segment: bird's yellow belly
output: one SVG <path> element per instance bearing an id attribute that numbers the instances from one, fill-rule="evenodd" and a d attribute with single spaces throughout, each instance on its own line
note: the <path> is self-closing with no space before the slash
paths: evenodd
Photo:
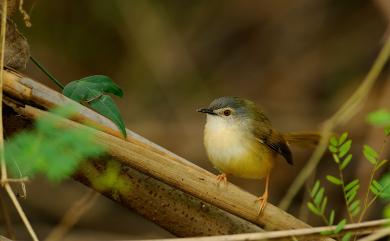
<path id="1" fill-rule="evenodd" d="M 239 132 L 232 130 L 225 130 L 221 132 L 214 131 L 208 132 L 206 128 L 205 135 L 205 145 L 208 156 L 212 164 L 221 172 L 244 178 L 259 179 L 265 177 L 272 167 L 276 154 L 267 147 L 260 143 L 254 138 Z"/>

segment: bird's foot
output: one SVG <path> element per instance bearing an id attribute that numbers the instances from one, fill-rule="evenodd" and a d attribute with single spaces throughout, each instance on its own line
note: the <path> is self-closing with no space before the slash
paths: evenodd
<path id="1" fill-rule="evenodd" d="M 217 174 L 216 180 L 217 178 L 217 184 L 218 184 L 222 181 L 226 186 L 227 182 L 227 174 L 223 173 L 218 175 Z"/>
<path id="2" fill-rule="evenodd" d="M 255 202 L 259 202 L 260 207 L 258 215 L 261 216 L 263 213 L 267 203 L 268 199 L 268 192 L 265 192 L 262 196 L 258 197 Z"/>

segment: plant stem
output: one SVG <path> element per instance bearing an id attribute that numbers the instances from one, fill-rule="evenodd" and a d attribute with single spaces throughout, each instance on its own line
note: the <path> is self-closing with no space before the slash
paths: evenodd
<path id="1" fill-rule="evenodd" d="M 343 173 L 342 173 L 340 161 L 337 162 L 338 166 L 340 180 L 342 181 L 342 187 L 343 195 L 345 202 L 345 203 L 347 207 L 347 212 L 351 223 L 354 223 L 354 220 L 352 215 L 350 211 L 350 206 L 348 202 L 348 199 L 346 195 L 345 187 L 345 183 Z M 333 158 L 338 160 L 338 156 L 335 154 L 333 154 Z"/>
<path id="2" fill-rule="evenodd" d="M 4 144 L 3 121 L 2 107 L 3 97 L 3 89 L 4 67 L 5 40 L 6 33 L 7 13 L 7 4 L 8 0 L 2 0 L 1 21 L 1 31 L 0 60 L 0 147 L 1 155 L 0 153 L 1 176 L 1 182 L 17 211 L 28 231 L 31 237 L 35 241 L 39 241 L 34 231 L 14 193 L 10 185 L 7 181 L 7 174 L 5 158 L 4 153 Z"/>
<path id="3" fill-rule="evenodd" d="M 30 58 L 35 65 L 43 72 L 47 75 L 47 77 L 53 81 L 56 85 L 62 89 L 64 89 L 64 85 L 48 72 L 34 57 L 30 56 Z"/>

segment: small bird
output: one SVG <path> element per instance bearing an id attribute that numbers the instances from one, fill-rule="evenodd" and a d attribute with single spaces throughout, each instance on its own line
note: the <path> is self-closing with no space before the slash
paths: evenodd
<path id="1" fill-rule="evenodd" d="M 204 143 L 208 157 L 215 168 L 219 170 L 221 174 L 217 176 L 217 183 L 222 182 L 227 183 L 227 175 L 232 175 L 243 178 L 256 179 L 261 179 L 265 177 L 265 189 L 263 195 L 256 200 L 260 205 L 259 214 L 262 214 L 266 205 L 268 198 L 268 194 L 270 174 L 272 168 L 278 156 L 281 155 L 289 164 L 293 165 L 293 158 L 289 146 L 290 143 L 296 143 L 305 145 L 310 144 L 317 144 L 319 139 L 319 134 L 311 133 L 282 134 L 273 128 L 270 121 L 265 115 L 252 101 L 237 97 L 223 97 L 215 99 L 207 108 L 198 109 L 199 112 L 208 114 L 204 130 Z"/>

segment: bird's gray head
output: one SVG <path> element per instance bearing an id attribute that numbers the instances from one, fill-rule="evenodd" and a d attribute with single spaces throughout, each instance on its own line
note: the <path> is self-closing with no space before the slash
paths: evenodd
<path id="1" fill-rule="evenodd" d="M 221 97 L 212 101 L 209 107 L 205 108 L 198 109 L 198 112 L 205 113 L 212 116 L 218 116 L 225 119 L 236 119 L 251 118 L 257 111 L 255 104 L 251 101 L 237 97 Z"/>

